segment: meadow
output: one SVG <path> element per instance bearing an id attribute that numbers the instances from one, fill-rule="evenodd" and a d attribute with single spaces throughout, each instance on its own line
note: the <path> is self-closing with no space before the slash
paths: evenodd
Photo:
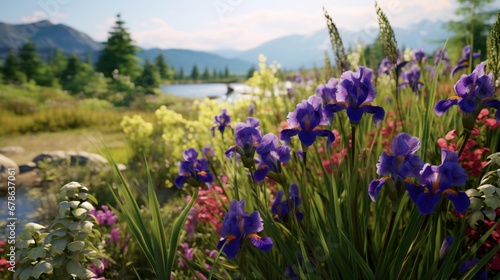
<path id="1" fill-rule="evenodd" d="M 461 58 L 456 61 L 449 60 L 446 45 L 432 54 L 410 49 L 398 51 L 396 40 L 385 14 L 377 6 L 385 57 L 376 68 L 368 68 L 364 47 L 346 53 L 334 23 L 325 11 L 336 65 L 332 65 L 328 56 L 322 69 L 292 73 L 286 77 L 294 86 L 288 89 L 278 77 L 279 67 L 260 55 L 259 68 L 246 83 L 260 90 L 230 104 L 207 99 L 186 103 L 172 102 L 149 111 L 112 111 L 100 100 L 86 101 L 93 106 L 78 104 L 75 110 L 62 106 L 49 110 L 50 102 L 31 112 L 33 98 L 20 99 L 8 107 L 19 111 L 1 115 L 1 121 L 13 123 L 0 128 L 0 135 L 45 131 L 63 131 L 72 128 L 102 128 L 111 134 L 120 132 L 127 145 L 127 156 L 118 157 L 109 140 L 102 150 L 111 162 L 111 168 L 100 173 L 81 173 L 76 182 L 69 182 L 70 172 L 61 169 L 49 182 L 58 206 L 44 224 L 29 223 L 18 237 L 14 279 L 378 279 L 495 279 L 500 277 L 500 124 L 499 78 L 500 74 L 500 16 L 492 27 L 487 55 L 475 53 L 473 46 L 463 46 Z M 11 264 L 3 259 L 0 275 L 12 277 Z M 126 160 L 128 170 L 120 171 L 115 163 Z M 57 102 L 77 102 L 60 97 Z"/>

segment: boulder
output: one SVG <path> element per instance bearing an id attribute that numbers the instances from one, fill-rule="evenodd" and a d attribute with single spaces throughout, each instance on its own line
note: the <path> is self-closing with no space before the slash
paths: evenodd
<path id="1" fill-rule="evenodd" d="M 1 154 L 0 155 L 0 174 L 7 174 L 9 168 L 14 168 L 16 171 L 17 174 L 19 171 L 19 169 L 16 163 L 11 159 Z"/>
<path id="2" fill-rule="evenodd" d="M 38 162 L 42 161 L 51 162 L 61 162 L 65 160 L 66 160 L 67 156 L 65 151 L 52 151 L 50 152 L 44 152 L 40 154 L 33 158 L 32 162 L 33 162 L 38 165 Z"/>
<path id="3" fill-rule="evenodd" d="M 33 162 L 29 162 L 24 164 L 19 165 L 19 169 L 21 174 L 24 173 L 32 171 L 36 169 L 37 168 L 37 164 Z"/>
<path id="4" fill-rule="evenodd" d="M 108 163 L 107 159 L 102 156 L 98 154 L 82 151 L 53 151 L 49 152 L 44 152 L 36 156 L 32 161 L 38 165 L 38 162 L 43 161 L 58 163 L 66 162 L 70 164 L 70 166 L 84 166 L 91 165 L 94 167 L 98 167 L 109 164 Z"/>
<path id="5" fill-rule="evenodd" d="M 19 146 L 10 146 L 6 147 L 0 148 L 0 154 L 7 155 L 17 154 L 24 153 L 24 148 L 23 148 Z"/>
<path id="6" fill-rule="evenodd" d="M 109 162 L 104 157 L 98 154 L 86 152 L 84 151 L 68 151 L 67 154 L 70 160 L 71 166 L 83 166 L 88 164 L 103 165 L 107 164 Z"/>

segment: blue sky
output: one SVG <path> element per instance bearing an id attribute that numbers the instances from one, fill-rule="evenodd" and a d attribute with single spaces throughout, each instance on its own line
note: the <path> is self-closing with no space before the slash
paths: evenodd
<path id="1" fill-rule="evenodd" d="M 146 48 L 156 47 L 165 48 L 187 48 L 201 50 L 226 49 L 236 49 L 243 50 L 251 48 L 271 39 L 290 34 L 308 34 L 325 27 L 325 21 L 321 11 L 324 5 L 338 27 L 347 28 L 361 32 L 368 32 L 378 25 L 374 8 L 374 1 L 366 0 L 178 0 L 142 0 L 138 1 L 126 0 L 2 0 L 0 4 L 0 21 L 13 24 L 33 22 L 43 19 L 47 19 L 53 22 L 66 24 L 86 33 L 96 40 L 103 41 L 107 39 L 107 33 L 114 24 L 116 14 L 120 13 L 137 45 Z M 423 19 L 440 20 L 446 21 L 454 17 L 454 11 L 457 7 L 456 0 L 379 0 L 379 4 L 387 15 L 394 26 L 405 27 Z M 495 0 L 492 6 L 500 9 L 500 0 Z"/>

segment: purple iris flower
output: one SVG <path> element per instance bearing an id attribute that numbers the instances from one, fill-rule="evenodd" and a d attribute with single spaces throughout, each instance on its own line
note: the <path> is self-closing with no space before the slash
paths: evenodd
<path id="1" fill-rule="evenodd" d="M 231 158 L 235 151 L 243 157 L 248 158 L 253 160 L 255 149 L 260 142 L 262 138 L 260 130 L 259 131 L 260 121 L 254 118 L 248 117 L 246 123 L 237 123 L 235 127 L 235 145 L 231 146 L 225 153 L 228 158 Z"/>
<path id="2" fill-rule="evenodd" d="M 414 52 L 414 57 L 413 57 L 416 62 L 419 63 L 423 62 L 425 59 L 426 58 L 425 53 L 422 49 L 420 49 Z"/>
<path id="3" fill-rule="evenodd" d="M 408 86 L 409 86 L 416 95 L 419 95 L 420 91 L 424 84 L 423 83 L 419 81 L 421 73 L 420 71 L 420 67 L 416 65 L 415 65 L 408 70 L 403 72 L 403 83 L 402 83 L 397 87 L 404 88 Z"/>
<path id="4" fill-rule="evenodd" d="M 336 102 L 336 94 L 338 90 L 337 88 L 338 84 L 338 80 L 335 78 L 331 78 L 326 84 L 322 84 L 318 86 L 317 85 L 316 92 L 317 94 L 321 99 L 325 105 L 331 102 Z"/>
<path id="5" fill-rule="evenodd" d="M 459 271 L 460 274 L 462 275 L 466 274 L 469 270 L 479 262 L 479 261 L 478 257 L 473 259 L 469 261 L 464 261 L 461 265 Z M 485 270 L 481 269 L 475 274 L 473 279 L 478 280 L 487 280 L 488 278 L 488 274 Z"/>
<path id="6" fill-rule="evenodd" d="M 448 56 L 448 53 L 446 49 L 437 49 L 434 54 L 434 64 L 437 65 L 438 65 L 441 60 L 441 64 L 442 63 L 444 62 L 449 64 L 450 62 L 447 56 Z"/>
<path id="7" fill-rule="evenodd" d="M 439 63 L 444 64 L 445 66 L 442 71 L 439 75 L 443 75 L 450 70 L 451 67 L 449 59 L 447 57 L 447 53 L 446 49 L 438 49 L 434 54 L 434 66 L 431 66 L 427 65 L 426 68 L 430 73 L 430 77 L 433 79 L 436 74 L 437 68 Z"/>
<path id="8" fill-rule="evenodd" d="M 453 202 L 455 209 L 458 213 L 464 213 L 468 208 L 470 204 L 470 200 L 465 192 L 457 191 L 450 188 L 453 186 L 464 186 L 467 179 L 467 175 L 462 167 L 458 164 L 458 154 L 453 151 L 442 149 L 441 153 L 442 161 L 441 165 L 435 166 L 426 163 L 420 173 L 420 185 L 415 185 L 411 183 L 407 183 L 407 190 L 411 200 L 416 204 L 421 214 L 426 215 L 432 213 L 440 200 L 442 194 L 446 194 L 449 200 Z"/>
<path id="9" fill-rule="evenodd" d="M 454 67 L 451 72 L 451 77 L 452 77 L 459 71 L 465 68 L 469 67 L 469 65 L 471 54 L 471 47 L 472 46 L 468 45 L 463 48 L 462 53 L 462 57 L 457 64 L 458 65 Z M 472 53 L 472 60 L 479 58 L 482 56 L 478 53 Z"/>
<path id="10" fill-rule="evenodd" d="M 269 251 L 273 245 L 271 238 L 267 237 L 260 237 L 257 233 L 263 230 L 263 223 L 258 211 L 254 211 L 252 214 L 248 215 L 248 213 L 244 211 L 244 201 L 243 198 L 240 202 L 235 200 L 231 201 L 229 210 L 225 216 L 223 222 L 223 227 L 221 231 L 221 238 L 217 246 L 219 250 L 224 246 L 223 251 L 229 259 L 234 259 L 243 243 L 247 238 L 252 245 L 264 252 Z"/>
<path id="11" fill-rule="evenodd" d="M 311 146 L 318 136 L 327 137 L 327 148 L 331 145 L 335 139 L 334 134 L 328 130 L 322 129 L 322 125 L 329 125 L 328 121 L 323 114 L 323 109 L 319 97 L 315 95 L 308 97 L 308 100 L 304 100 L 296 106 L 295 111 L 288 114 L 287 119 L 289 127 L 288 129 L 283 129 L 280 133 L 280 139 L 289 145 L 292 136 L 298 135 L 299 138 L 303 145 L 307 146 Z"/>
<path id="12" fill-rule="evenodd" d="M 276 194 L 276 197 L 271 209 L 271 211 L 275 218 L 277 218 L 280 220 L 284 220 L 288 218 L 288 214 L 290 213 L 290 209 L 295 212 L 296 217 L 299 221 L 303 219 L 303 213 L 296 210 L 301 204 L 301 199 L 299 195 L 298 186 L 295 182 L 290 186 L 289 193 L 289 199 L 285 201 L 282 201 L 284 195 L 283 191 L 279 190 Z"/>
<path id="13" fill-rule="evenodd" d="M 210 144 L 208 144 L 203 148 L 202 149 L 202 154 L 205 158 L 210 160 L 211 159 L 214 157 L 215 153 L 214 149 L 212 148 Z"/>
<path id="14" fill-rule="evenodd" d="M 214 178 L 212 174 L 209 171 L 209 166 L 207 160 L 204 158 L 198 159 L 198 152 L 193 148 L 189 148 L 183 152 L 184 161 L 179 162 L 179 175 L 174 179 L 174 183 L 178 189 L 182 188 L 182 187 L 185 182 L 189 183 L 194 186 L 197 187 L 206 183 L 212 183 Z"/>
<path id="15" fill-rule="evenodd" d="M 381 188 L 390 176 L 394 181 L 402 183 L 406 178 L 412 177 L 416 178 L 419 177 L 419 173 L 424 164 L 418 155 L 414 154 L 420 147 L 420 141 L 417 137 L 411 136 L 406 133 L 401 133 L 392 140 L 391 149 L 392 155 L 388 155 L 387 153 L 383 152 L 379 158 L 379 162 L 377 164 L 377 174 L 387 176 L 380 179 L 373 180 L 369 185 L 368 192 L 372 200 L 376 201 Z"/>
<path id="16" fill-rule="evenodd" d="M 394 68 L 394 64 L 387 58 L 384 58 L 381 62 L 377 71 L 377 75 L 384 74 L 389 74 L 392 69 Z M 396 63 L 396 69 L 398 74 L 400 73 L 402 68 L 409 62 L 407 61 L 403 61 L 402 54 L 401 52 L 398 52 L 398 57 Z"/>
<path id="17" fill-rule="evenodd" d="M 256 149 L 257 154 L 260 156 L 260 161 L 257 169 L 254 174 L 254 177 L 257 182 L 263 181 L 269 172 L 281 173 L 281 163 L 287 163 L 290 159 L 290 148 L 286 146 L 278 146 L 278 137 L 271 133 L 267 133 L 269 134 L 264 135 Z"/>
<path id="18" fill-rule="evenodd" d="M 352 123 L 355 124 L 359 123 L 364 113 L 374 114 L 372 119 L 376 127 L 382 121 L 385 115 L 383 108 L 371 105 L 376 95 L 376 91 L 372 81 L 372 70 L 361 65 L 358 72 L 346 71 L 341 75 L 341 79 L 336 96 L 338 104 L 333 104 L 327 109 L 337 112 L 346 109 L 347 115 Z"/>
<path id="19" fill-rule="evenodd" d="M 454 240 L 454 237 L 452 236 L 446 236 L 444 240 L 443 241 L 441 248 L 440 247 L 439 258 L 440 260 L 444 259 L 444 258 L 450 249 Z"/>
<path id="20" fill-rule="evenodd" d="M 212 134 L 214 137 L 215 135 L 215 128 L 219 128 L 217 129 L 221 132 L 222 136 L 226 127 L 227 127 L 231 128 L 230 121 L 231 123 L 231 118 L 228 114 L 227 116 L 227 111 L 226 109 L 222 109 L 222 111 L 220 115 L 214 117 L 214 123 L 215 125 L 211 128 Z"/>
<path id="21" fill-rule="evenodd" d="M 445 100 L 441 100 L 437 102 L 434 109 L 437 115 L 441 115 L 454 105 L 458 105 L 463 113 L 475 113 L 478 106 L 484 108 L 493 108 L 497 109 L 496 117 L 497 121 L 500 121 L 500 101 L 493 99 L 494 88 L 493 81 L 493 74 L 491 73 L 485 75 L 484 69 L 485 65 L 484 61 L 476 66 L 475 70 L 469 75 L 462 75 L 459 81 L 456 83 L 454 88 L 457 95 L 456 96 L 452 96 Z"/>
<path id="22" fill-rule="evenodd" d="M 392 69 L 393 65 L 388 58 L 383 58 L 383 59 L 381 62 L 377 71 L 377 74 L 389 74 L 390 70 Z"/>
<path id="23" fill-rule="evenodd" d="M 252 103 L 251 103 L 248 108 L 248 114 L 250 117 L 253 116 L 254 113 L 256 109 L 256 106 Z"/>
<path id="24" fill-rule="evenodd" d="M 316 90 L 317 95 L 320 97 L 323 103 L 324 107 L 324 111 L 323 111 L 325 116 L 331 124 L 334 114 L 335 113 L 331 110 L 328 109 L 332 106 L 327 105 L 329 104 L 334 104 L 337 102 L 336 98 L 336 94 L 338 90 L 338 80 L 335 78 L 331 78 L 326 84 L 322 84 L 317 87 Z"/>

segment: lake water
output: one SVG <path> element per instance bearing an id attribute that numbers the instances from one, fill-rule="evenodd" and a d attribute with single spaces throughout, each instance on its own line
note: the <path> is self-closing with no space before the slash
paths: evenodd
<path id="1" fill-rule="evenodd" d="M 221 83 L 209 83 L 205 84 L 183 84 L 165 85 L 160 88 L 161 92 L 183 97 L 202 99 L 206 97 L 216 99 L 237 99 L 240 95 L 247 94 L 251 92 L 252 88 L 242 83 L 233 83 L 229 84 Z M 234 90 L 232 92 L 228 93 L 228 86 Z"/>

